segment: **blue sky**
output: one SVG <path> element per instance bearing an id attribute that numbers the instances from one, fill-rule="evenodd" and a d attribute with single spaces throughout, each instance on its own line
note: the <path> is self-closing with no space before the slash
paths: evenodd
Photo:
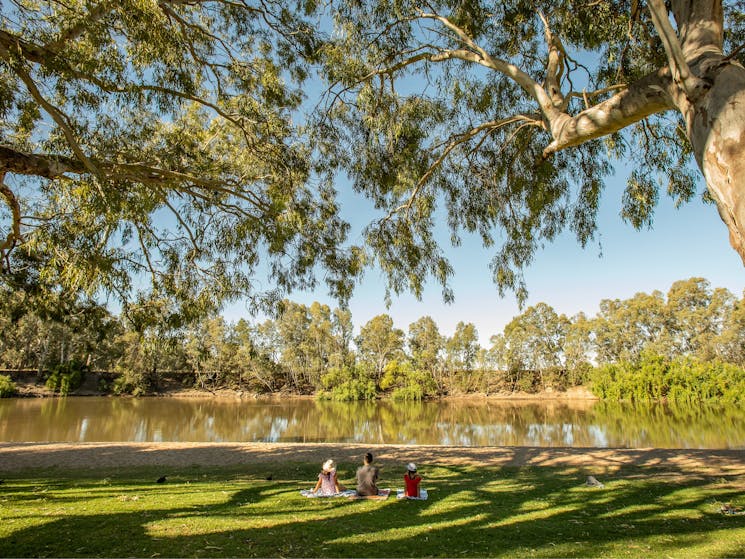
<path id="1" fill-rule="evenodd" d="M 619 215 L 626 174 L 618 173 L 609 178 L 602 199 L 597 240 L 582 249 L 571 234 L 565 234 L 539 252 L 525 275 L 529 292 L 528 306 L 543 302 L 570 317 L 579 312 L 595 315 L 602 299 L 626 299 L 638 292 L 667 291 L 674 281 L 696 277 L 706 278 L 713 287 L 727 287 L 736 297 L 742 297 L 745 286 L 745 269 L 739 257 L 729 245 L 727 231 L 714 206 L 703 204 L 698 198 L 676 210 L 668 197 L 661 195 L 652 230 L 637 231 L 622 221 Z M 436 321 L 443 335 L 452 335 L 459 320 L 476 324 L 482 346 L 489 347 L 489 337 L 503 331 L 505 325 L 521 312 L 512 293 L 500 298 L 488 267 L 492 252 L 481 247 L 479 239 L 464 237 L 461 247 L 451 248 L 443 228 L 443 245 L 456 272 L 452 280 L 455 303 L 443 304 L 440 286 L 433 282 L 428 285 L 420 302 L 412 295 L 394 297 L 390 308 L 386 308 L 384 300 L 384 280 L 377 270 L 369 270 L 349 303 L 356 331 L 375 315 L 386 313 L 392 317 L 396 326 L 406 331 L 411 323 L 428 314 Z M 345 204 L 347 218 L 359 229 L 369 221 L 369 215 L 360 202 L 350 207 L 350 196 L 341 191 L 340 197 Z M 309 305 L 316 300 L 334 308 L 338 305 L 321 289 L 310 293 L 295 293 L 290 299 Z M 250 318 L 243 305 L 239 303 L 226 308 L 223 314 L 228 321 Z M 353 232 L 351 242 L 360 242 Z"/>

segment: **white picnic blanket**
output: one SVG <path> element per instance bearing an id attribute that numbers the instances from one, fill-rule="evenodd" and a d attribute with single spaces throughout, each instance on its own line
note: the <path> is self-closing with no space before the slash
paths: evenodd
<path id="1" fill-rule="evenodd" d="M 317 493 L 310 490 L 301 490 L 300 493 L 302 495 L 309 498 L 320 498 L 324 497 L 328 498 L 335 497 L 350 497 L 356 495 L 356 490 L 344 490 L 346 491 L 331 494 L 327 494 L 319 492 Z"/>
<path id="2" fill-rule="evenodd" d="M 425 500 L 429 499 L 428 498 L 428 494 L 426 489 L 420 489 L 420 497 L 409 497 L 405 496 L 405 489 L 397 489 L 396 491 L 397 495 L 397 499 Z"/>

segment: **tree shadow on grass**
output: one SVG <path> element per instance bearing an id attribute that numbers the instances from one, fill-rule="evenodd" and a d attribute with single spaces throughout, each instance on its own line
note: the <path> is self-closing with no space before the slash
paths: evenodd
<path id="1" fill-rule="evenodd" d="M 9 534 L 0 540 L 0 556 L 109 556 L 292 557 L 547 556 L 699 556 L 708 548 L 713 556 L 742 556 L 745 552 L 745 517 L 720 515 L 715 503 L 739 499 L 742 478 L 666 477 L 665 473 L 636 468 L 619 470 L 602 489 L 588 487 L 576 471 L 524 468 L 427 467 L 426 486 L 430 491 L 429 501 L 354 501 L 342 498 L 306 499 L 298 494 L 305 482 L 289 479 L 290 466 L 277 469 L 282 481 L 256 480 L 249 474 L 235 474 L 215 490 L 214 479 L 190 482 L 188 472 L 162 488 L 134 480 L 103 485 L 100 480 L 78 480 L 66 486 L 63 481 L 48 483 L 45 510 L 32 526 L 2 530 Z M 111 511 L 90 513 L 78 508 L 72 514 L 64 509 L 76 499 L 65 492 L 74 486 L 76 494 L 92 493 L 91 500 L 110 499 Z M 13 482 L 2 506 L 24 505 L 24 495 L 14 494 Z M 19 487 L 44 486 L 44 480 L 24 481 Z M 17 524 L 23 520 L 6 511 L 3 516 Z M 717 548 L 700 547 L 719 539 Z M 143 495 L 139 501 L 131 500 L 134 495 Z"/>

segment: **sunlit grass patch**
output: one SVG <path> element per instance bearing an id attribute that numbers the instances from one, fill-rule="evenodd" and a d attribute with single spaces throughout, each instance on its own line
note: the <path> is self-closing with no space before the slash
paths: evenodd
<path id="1" fill-rule="evenodd" d="M 154 483 L 161 473 L 148 469 L 7 474 L 0 490 L 0 556 L 87 556 L 306 557 L 421 557 L 503 557 L 714 557 L 745 555 L 745 516 L 722 516 L 716 503 L 727 500 L 737 503 L 739 478 L 732 478 L 733 487 L 717 479 L 651 476 L 643 468 L 631 468 L 605 480 L 605 488 L 586 487 L 580 472 L 550 468 L 520 468 L 426 467 L 425 483 L 431 497 L 426 501 L 397 501 L 393 496 L 384 501 L 351 500 L 344 498 L 308 499 L 298 493 L 317 475 L 317 464 L 284 464 L 273 467 L 273 480 L 266 479 L 266 466 L 249 465 L 242 468 L 174 469 L 163 484 Z M 384 486 L 397 487 L 397 480 L 384 479 Z"/>

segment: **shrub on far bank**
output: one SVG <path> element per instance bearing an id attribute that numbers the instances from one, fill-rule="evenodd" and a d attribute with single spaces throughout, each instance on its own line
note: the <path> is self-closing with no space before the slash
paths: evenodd
<path id="1" fill-rule="evenodd" d="M 607 364 L 599 367 L 591 374 L 591 391 L 601 399 L 612 400 L 646 401 L 663 400 L 679 403 L 715 402 L 730 404 L 739 404 L 745 402 L 745 371 L 740 367 L 719 361 L 704 362 L 688 357 L 669 359 L 658 355 L 643 354 L 638 361 Z"/>
<path id="2" fill-rule="evenodd" d="M 4 375 L 0 375 L 0 398 L 12 397 L 17 393 L 17 389 L 15 383 L 11 380 L 10 376 Z"/>
<path id="3" fill-rule="evenodd" d="M 437 388 L 431 375 L 426 372 L 417 369 L 409 362 L 400 362 L 396 360 L 392 360 L 385 366 L 383 376 L 380 382 L 380 386 L 381 390 L 386 391 L 390 390 L 390 395 L 393 400 L 404 401 L 420 401 L 426 398 L 437 394 Z"/>
<path id="4" fill-rule="evenodd" d="M 123 371 L 121 375 L 114 380 L 111 388 L 113 393 L 117 395 L 124 395 L 141 396 L 147 393 L 146 387 L 142 375 L 138 375 L 130 371 Z"/>
<path id="5" fill-rule="evenodd" d="M 85 378 L 87 367 L 78 361 L 71 361 L 59 364 L 55 367 L 47 378 L 46 383 L 46 387 L 54 392 L 58 392 L 63 395 L 67 395 L 70 392 L 75 390 L 81 386 Z"/>
<path id="6" fill-rule="evenodd" d="M 333 368 L 327 373 L 321 377 L 321 382 L 325 389 L 317 393 L 317 398 L 321 400 L 346 401 L 371 400 L 376 398 L 377 394 L 375 384 L 363 367 L 358 366 L 352 367 L 345 366 L 337 368 Z"/>

